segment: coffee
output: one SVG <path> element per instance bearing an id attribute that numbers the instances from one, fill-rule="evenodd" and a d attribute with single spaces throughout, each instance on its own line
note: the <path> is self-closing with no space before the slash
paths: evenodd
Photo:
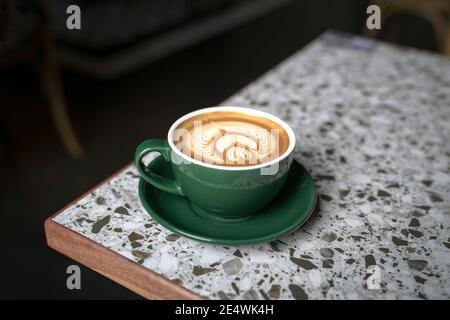
<path id="1" fill-rule="evenodd" d="M 174 132 L 173 142 L 180 151 L 192 158 L 203 162 L 225 166 L 250 166 L 265 163 L 275 159 L 282 155 L 289 148 L 289 136 L 285 129 L 278 123 L 265 117 L 230 111 L 216 111 L 197 115 L 181 123 Z"/>

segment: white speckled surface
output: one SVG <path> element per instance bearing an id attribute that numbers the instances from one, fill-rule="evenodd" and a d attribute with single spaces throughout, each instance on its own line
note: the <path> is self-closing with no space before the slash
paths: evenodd
<path id="1" fill-rule="evenodd" d="M 274 242 L 256 246 L 226 247 L 207 245 L 176 236 L 153 221 L 140 205 L 137 192 L 138 175 L 132 166 L 112 180 L 54 217 L 55 221 L 168 278 L 179 281 L 187 288 L 205 297 L 215 299 L 306 299 L 387 299 L 450 298 L 450 60 L 445 57 L 329 32 L 227 101 L 222 104 L 257 108 L 278 115 L 294 128 L 299 142 L 294 156 L 314 175 L 321 196 L 320 211 L 297 231 Z M 380 289 L 369 289 L 365 283 L 375 268 L 380 272 Z"/>

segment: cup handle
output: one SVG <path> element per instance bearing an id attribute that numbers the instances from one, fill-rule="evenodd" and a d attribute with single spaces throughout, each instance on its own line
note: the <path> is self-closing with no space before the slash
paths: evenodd
<path id="1" fill-rule="evenodd" d="M 171 154 L 171 150 L 167 143 L 167 141 L 162 139 L 150 139 L 142 142 L 137 148 L 135 154 L 135 165 L 139 173 L 144 180 L 160 190 L 174 194 L 184 196 L 184 195 L 177 181 L 173 179 L 166 178 L 149 170 L 142 161 L 142 158 L 148 153 L 154 151 L 159 152 L 163 157 L 165 161 L 170 162 Z"/>

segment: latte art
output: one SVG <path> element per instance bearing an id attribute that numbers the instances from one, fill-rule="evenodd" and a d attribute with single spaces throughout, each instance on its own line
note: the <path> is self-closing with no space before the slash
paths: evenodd
<path id="1" fill-rule="evenodd" d="M 198 154 L 203 156 L 205 162 L 218 163 L 216 164 L 233 163 L 242 164 L 251 163 L 255 164 L 260 163 L 264 158 L 275 152 L 274 147 L 277 145 L 271 141 L 272 137 L 269 131 L 259 127 L 250 123 L 238 123 L 226 121 L 222 121 L 218 123 L 208 122 L 198 130 L 194 130 L 194 133 L 192 146 L 194 154 Z"/>
<path id="2" fill-rule="evenodd" d="M 289 144 L 289 140 L 286 132 L 280 125 L 266 118 L 253 117 L 248 115 L 231 112 L 215 112 L 213 113 L 203 114 L 190 119 L 178 127 L 174 138 L 174 142 L 181 151 L 192 158 L 205 162 L 219 165 L 230 166 L 244 166 L 260 164 L 276 158 L 286 150 Z"/>

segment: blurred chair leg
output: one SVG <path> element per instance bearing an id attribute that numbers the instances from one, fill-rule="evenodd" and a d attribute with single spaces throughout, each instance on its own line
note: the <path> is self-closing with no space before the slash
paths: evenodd
<path id="1" fill-rule="evenodd" d="M 56 128 L 63 143 L 68 153 L 75 159 L 80 159 L 83 154 L 83 150 L 70 122 L 65 101 L 62 82 L 57 65 L 56 57 L 51 37 L 48 31 L 43 33 L 42 60 L 40 68 L 40 75 L 41 83 L 47 97 L 51 113 L 55 123 Z"/>

